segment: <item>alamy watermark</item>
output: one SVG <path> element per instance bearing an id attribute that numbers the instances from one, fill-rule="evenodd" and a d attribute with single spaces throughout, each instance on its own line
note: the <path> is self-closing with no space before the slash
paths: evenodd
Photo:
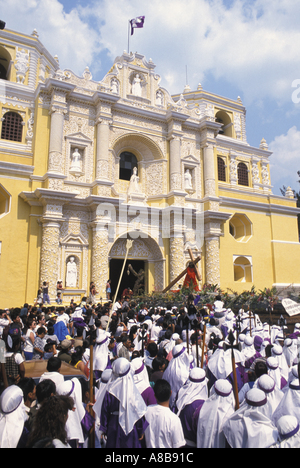
<path id="1" fill-rule="evenodd" d="M 96 217 L 94 221 L 95 230 L 102 230 L 107 227 L 110 238 L 125 238 L 129 237 L 133 239 L 144 238 L 160 238 L 164 239 L 177 238 L 183 238 L 187 239 L 199 249 L 203 246 L 204 240 L 204 212 L 201 208 L 197 210 L 189 207 L 172 206 L 168 206 L 164 208 L 139 205 L 128 205 L 120 201 L 118 206 L 112 203 L 100 203 L 96 210 Z"/>
<path id="2" fill-rule="evenodd" d="M 296 104 L 300 103 L 300 79 L 295 79 L 292 83 L 292 87 L 297 89 L 292 93 L 292 102 Z"/>

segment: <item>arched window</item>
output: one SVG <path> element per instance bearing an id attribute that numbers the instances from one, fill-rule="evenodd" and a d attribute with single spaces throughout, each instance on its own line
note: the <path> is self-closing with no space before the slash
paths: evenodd
<path id="1" fill-rule="evenodd" d="M 0 79 L 7 80 L 7 71 L 4 65 L 0 62 Z"/>
<path id="2" fill-rule="evenodd" d="M 7 80 L 9 80 L 9 72 L 11 60 L 11 57 L 9 53 L 4 47 L 0 46 L 0 79 Z"/>
<path id="3" fill-rule="evenodd" d="M 253 280 L 252 267 L 252 257 L 248 257 L 240 256 L 235 258 L 234 259 L 234 281 L 237 282 L 252 282 Z"/>
<path id="4" fill-rule="evenodd" d="M 138 168 L 137 159 L 135 155 L 133 153 L 125 151 L 121 153 L 120 158 L 120 167 L 119 178 L 123 180 L 127 180 L 129 181 L 133 172 L 133 168 L 136 167 Z"/>
<path id="5" fill-rule="evenodd" d="M 233 136 L 232 129 L 233 131 L 233 124 L 229 115 L 224 111 L 218 111 L 215 117 L 215 121 L 221 124 L 222 124 L 222 126 L 219 131 L 219 134 L 224 136 L 231 137 Z"/>
<path id="6" fill-rule="evenodd" d="M 223 159 L 224 158 L 219 157 L 217 158 L 218 166 L 218 180 L 226 182 L 226 176 L 225 163 Z"/>
<path id="7" fill-rule="evenodd" d="M 12 112 L 7 112 L 3 117 L 2 125 L 1 138 L 1 139 L 14 141 L 18 142 L 22 142 L 23 119 L 22 118 L 18 113 Z"/>
<path id="8" fill-rule="evenodd" d="M 240 185 L 249 186 L 248 173 L 248 169 L 246 164 L 241 162 L 238 165 L 237 172 L 238 170 L 238 184 Z"/>

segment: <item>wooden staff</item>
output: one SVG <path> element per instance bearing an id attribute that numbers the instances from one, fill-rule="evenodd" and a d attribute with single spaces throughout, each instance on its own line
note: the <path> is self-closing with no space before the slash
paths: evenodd
<path id="1" fill-rule="evenodd" d="M 126 252 L 123 264 L 121 273 L 116 291 L 114 298 L 112 307 L 109 315 L 109 319 L 107 324 L 106 331 L 108 331 L 109 326 L 111 319 L 111 315 L 112 317 L 113 310 L 117 297 L 123 274 L 129 251 L 131 249 L 133 242 L 133 240 L 127 239 L 126 246 Z"/>
<path id="2" fill-rule="evenodd" d="M 203 369 L 204 361 L 204 355 L 205 345 L 206 329 L 206 324 L 204 324 L 204 326 L 202 338 L 203 339 L 202 348 L 201 364 L 201 368 Z"/>
<path id="3" fill-rule="evenodd" d="M 169 290 L 187 273 L 187 267 L 183 272 L 174 279 L 162 292 L 163 293 L 167 292 Z M 195 259 L 194 264 L 194 265 L 198 263 L 201 259 L 201 256 L 199 256 Z"/>
<path id="4" fill-rule="evenodd" d="M 94 389 L 93 385 L 94 383 L 93 356 L 93 345 L 91 345 L 90 348 L 90 387 L 89 391 L 90 395 L 90 403 L 94 403 Z M 89 432 L 89 448 L 95 448 L 95 422 Z M 95 417 L 94 411 L 93 410 L 91 406 L 89 411 L 91 415 L 91 416 Z"/>
<path id="5" fill-rule="evenodd" d="M 199 366 L 199 355 L 198 340 L 198 325 L 197 323 L 195 332 L 196 334 L 196 353 L 197 369 Z"/>
<path id="6" fill-rule="evenodd" d="M 186 340 L 187 352 L 189 355 L 189 321 L 188 316 L 185 317 L 186 327 Z"/>
<path id="7" fill-rule="evenodd" d="M 233 345 L 235 340 L 232 330 L 230 330 L 230 332 L 228 336 L 228 340 L 230 344 L 231 345 L 226 344 L 226 349 L 231 349 L 232 366 L 233 374 L 234 385 L 233 386 L 234 393 L 236 404 L 235 410 L 237 411 L 239 408 L 239 402 L 238 389 L 237 378 L 235 362 L 234 349 L 238 347 Z"/>

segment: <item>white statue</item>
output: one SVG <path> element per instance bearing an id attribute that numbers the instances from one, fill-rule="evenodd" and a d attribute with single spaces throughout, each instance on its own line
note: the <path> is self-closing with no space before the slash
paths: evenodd
<path id="1" fill-rule="evenodd" d="M 70 172 L 81 172 L 82 170 L 81 160 L 81 156 L 78 150 L 78 148 L 75 148 L 75 150 L 72 155 L 72 160 L 70 170 Z"/>
<path id="2" fill-rule="evenodd" d="M 128 190 L 128 194 L 135 193 L 141 193 L 140 185 L 139 182 L 139 178 L 137 175 L 137 169 L 135 166 L 133 169 L 133 173 L 130 179 L 130 182 Z"/>
<path id="3" fill-rule="evenodd" d="M 69 287 L 76 288 L 77 284 L 77 267 L 75 262 L 75 258 L 72 256 L 67 264 L 66 281 L 66 286 Z"/>
<path id="4" fill-rule="evenodd" d="M 156 105 L 161 106 L 163 106 L 163 94 L 159 89 L 156 94 Z"/>
<path id="5" fill-rule="evenodd" d="M 142 95 L 141 78 L 140 80 L 139 74 L 136 74 L 133 80 L 132 85 L 132 93 L 133 95 L 141 97 Z"/>
<path id="6" fill-rule="evenodd" d="M 119 84 L 117 79 L 115 78 L 114 77 L 111 81 L 111 89 L 112 93 L 117 94 L 119 94 Z"/>
<path id="7" fill-rule="evenodd" d="M 184 177 L 185 179 L 185 189 L 187 190 L 191 190 L 193 189 L 192 182 L 192 177 L 191 173 L 189 169 L 186 169 Z"/>

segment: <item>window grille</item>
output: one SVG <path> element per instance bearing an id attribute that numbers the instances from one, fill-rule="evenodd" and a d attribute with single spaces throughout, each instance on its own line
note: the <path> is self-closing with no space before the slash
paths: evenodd
<path id="1" fill-rule="evenodd" d="M 238 164 L 238 184 L 240 185 L 249 186 L 248 173 L 248 169 L 246 164 L 241 162 L 241 163 Z"/>
<path id="2" fill-rule="evenodd" d="M 22 121 L 23 123 L 22 117 L 18 114 L 14 112 L 8 112 L 4 115 L 2 125 L 1 139 L 14 141 L 18 142 L 22 142 L 22 132 L 23 128 Z"/>
<path id="3" fill-rule="evenodd" d="M 217 158 L 218 166 L 218 180 L 226 182 L 226 176 L 225 163 L 223 159 L 224 158 L 219 157 Z"/>

